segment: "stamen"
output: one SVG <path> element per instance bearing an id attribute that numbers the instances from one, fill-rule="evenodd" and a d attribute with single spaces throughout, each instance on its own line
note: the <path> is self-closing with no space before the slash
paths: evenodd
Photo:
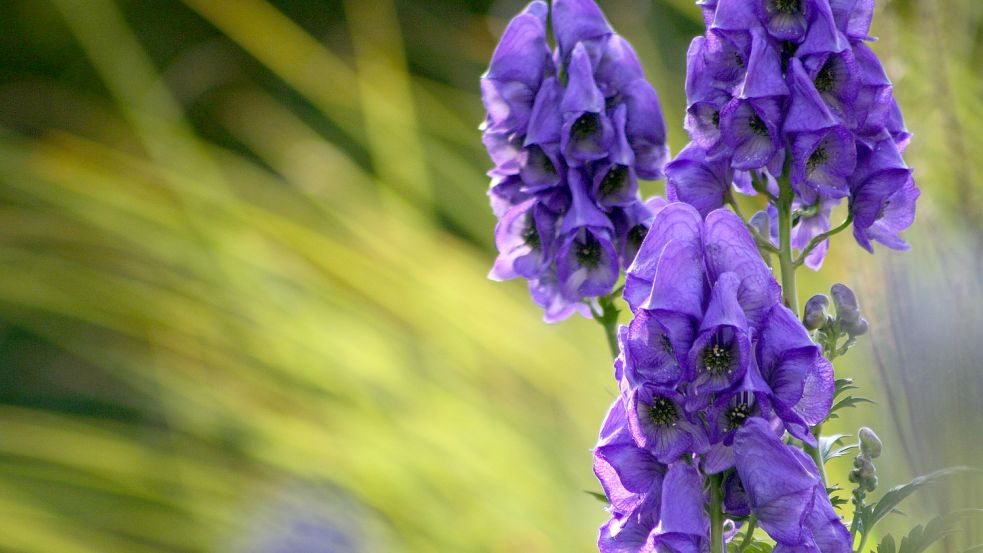
<path id="1" fill-rule="evenodd" d="M 711 347 L 708 347 L 703 350 L 702 357 L 703 362 L 707 370 L 710 374 L 715 376 L 725 373 L 731 373 L 733 357 L 731 350 L 716 344 Z"/>
<path id="2" fill-rule="evenodd" d="M 588 234 L 587 240 L 576 247 L 575 253 L 578 263 L 582 266 L 588 269 L 593 269 L 599 266 L 601 254 L 601 246 L 598 240 L 591 235 Z"/>
<path id="3" fill-rule="evenodd" d="M 592 113 L 585 113 L 578 118 L 571 127 L 571 136 L 576 140 L 582 140 L 588 138 L 596 132 L 600 126 L 599 115 Z"/>
<path id="4" fill-rule="evenodd" d="M 768 136 L 768 129 L 765 123 L 757 114 L 753 114 L 749 122 L 749 127 L 752 132 L 756 135 L 761 136 Z"/>
<path id="5" fill-rule="evenodd" d="M 604 197 L 617 193 L 622 190 L 628 184 L 628 172 L 627 167 L 620 165 L 614 165 L 608 172 L 603 179 L 599 187 L 599 196 Z"/>
<path id="6" fill-rule="evenodd" d="M 675 426 L 679 418 L 678 409 L 674 402 L 667 398 L 658 398 L 653 401 L 649 409 L 651 419 L 656 425 L 664 427 Z"/>

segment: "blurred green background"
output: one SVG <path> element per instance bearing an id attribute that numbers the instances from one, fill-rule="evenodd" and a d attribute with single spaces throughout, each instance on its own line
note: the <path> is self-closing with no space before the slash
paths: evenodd
<path id="1" fill-rule="evenodd" d="M 506 21 L 524 2 L 511 0 L 0 0 L 0 475 L 0 552 L 592 552 L 603 506 L 583 491 L 596 489 L 589 451 L 604 411 L 616 392 L 602 331 L 587 319 L 545 326 L 521 282 L 498 284 L 484 279 L 494 255 L 484 172 L 489 165 L 476 128 L 482 117 L 477 80 Z M 824 272 L 801 277 L 801 300 L 841 280 L 859 289 L 873 333 L 837 365 L 838 376 L 855 376 L 877 405 L 859 407 L 827 428 L 851 434 L 861 422 L 875 427 L 887 441 L 880 481 L 888 484 L 949 464 L 983 465 L 983 310 L 981 306 L 983 159 L 983 4 L 977 0 L 880 0 L 873 31 L 915 139 L 907 154 L 923 192 L 909 254 L 881 250 L 871 258 L 844 235 L 836 238 Z M 698 10 L 687 0 L 608 0 L 600 2 L 617 29 L 632 41 L 663 101 L 674 152 L 682 147 L 684 55 L 690 37 L 703 31 Z M 936 486 L 891 523 L 898 529 L 933 510 L 983 505 L 979 481 Z M 946 543 L 953 552 L 983 539 L 976 529 Z M 832 469 L 844 481 L 845 463 Z"/>

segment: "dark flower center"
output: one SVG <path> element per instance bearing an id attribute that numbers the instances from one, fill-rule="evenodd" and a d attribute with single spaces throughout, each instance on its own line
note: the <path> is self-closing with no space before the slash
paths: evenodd
<path id="1" fill-rule="evenodd" d="M 775 11 L 781 14 L 794 14 L 800 12 L 801 8 L 801 4 L 800 0 L 774 0 L 774 7 Z"/>
<path id="2" fill-rule="evenodd" d="M 768 136 L 768 130 L 767 126 L 763 120 L 757 114 L 753 114 L 749 122 L 749 128 L 755 135 L 760 136 Z"/>
<path id="3" fill-rule="evenodd" d="M 571 136 L 576 140 L 582 140 L 596 133 L 600 125 L 599 115 L 592 113 L 585 113 L 578 118 L 571 127 Z"/>
<path id="4" fill-rule="evenodd" d="M 715 128 L 719 128 L 720 124 L 720 112 L 718 111 L 714 111 L 711 117 L 711 120 L 712 124 Z"/>
<path id="5" fill-rule="evenodd" d="M 751 406 L 745 403 L 740 403 L 728 410 L 726 414 L 727 420 L 727 430 L 734 430 L 738 428 L 751 416 L 752 410 Z"/>
<path id="6" fill-rule="evenodd" d="M 661 344 L 665 352 L 671 355 L 675 354 L 674 353 L 674 347 L 672 343 L 667 335 L 663 334 L 661 337 Z"/>
<path id="7" fill-rule="evenodd" d="M 732 352 L 727 348 L 716 344 L 711 347 L 708 347 L 703 350 L 702 357 L 703 362 L 708 372 L 713 375 L 719 375 L 725 372 L 731 372 L 731 366 L 733 359 Z"/>
<path id="8" fill-rule="evenodd" d="M 807 170 L 812 171 L 821 165 L 827 162 L 829 157 L 825 147 L 820 145 L 811 155 L 807 162 Z"/>
<path id="9" fill-rule="evenodd" d="M 630 229 L 627 235 L 627 241 L 629 246 L 634 249 L 640 247 L 640 246 L 647 234 L 648 230 L 646 226 L 639 224 Z"/>
<path id="10" fill-rule="evenodd" d="M 652 422 L 659 426 L 666 427 L 675 425 L 679 418 L 677 407 L 673 401 L 667 398 L 656 398 L 649 408 L 649 412 Z"/>
<path id="11" fill-rule="evenodd" d="M 549 156 L 542 152 L 542 167 L 545 172 L 550 175 L 556 175 L 557 171 Z"/>
<path id="12" fill-rule="evenodd" d="M 594 269 L 599 265 L 601 254 L 601 246 L 598 240 L 589 234 L 587 240 L 576 247 L 575 253 L 578 263 L 582 266 L 589 269 Z"/>
<path id="13" fill-rule="evenodd" d="M 628 179 L 628 168 L 622 165 L 614 165 L 607 173 L 600 184 L 599 189 L 600 196 L 608 196 L 616 193 L 620 191 L 627 185 Z"/>
<path id="14" fill-rule="evenodd" d="M 828 92 L 833 89 L 836 80 L 836 76 L 832 58 L 825 63 L 816 76 L 814 83 L 819 92 Z"/>
<path id="15" fill-rule="evenodd" d="M 525 244 L 534 249 L 539 249 L 541 244 L 539 234 L 532 216 L 530 215 L 527 221 L 526 227 L 522 234 L 522 238 Z"/>

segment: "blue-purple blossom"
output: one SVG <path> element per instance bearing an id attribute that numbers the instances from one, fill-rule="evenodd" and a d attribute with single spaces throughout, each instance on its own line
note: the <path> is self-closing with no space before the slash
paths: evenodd
<path id="1" fill-rule="evenodd" d="M 919 192 L 901 155 L 911 138 L 893 94 L 893 86 L 874 52 L 868 46 L 874 0 L 710 0 L 700 2 L 707 28 L 706 34 L 692 40 L 687 56 L 685 127 L 692 142 L 667 167 L 669 198 L 693 204 L 704 214 L 721 205 L 733 188 L 742 193 L 755 193 L 744 177 L 749 170 L 764 184 L 785 177 L 795 192 L 796 226 L 792 247 L 801 250 L 829 227 L 830 210 L 845 197 L 853 223 L 853 233 L 859 245 L 873 252 L 873 240 L 896 250 L 909 247 L 899 234 L 912 224 Z M 809 268 L 819 269 L 828 247 L 825 240 L 804 260 Z"/>
<path id="2" fill-rule="evenodd" d="M 780 303 L 780 290 L 747 228 L 734 213 L 721 208 L 704 215 L 687 203 L 675 202 L 662 207 L 652 220 L 650 229 L 626 274 L 625 297 L 634 315 L 629 325 L 619 328 L 615 375 L 621 395 L 611 406 L 595 451 L 595 471 L 611 501 L 611 520 L 600 530 L 600 551 L 636 552 L 647 551 L 702 552 L 709 542 L 702 483 L 711 475 L 723 474 L 725 513 L 733 518 L 755 514 L 762 526 L 783 548 L 801 547 L 828 553 L 844 553 L 850 541 L 826 496 L 812 460 L 779 439 L 784 433 L 816 446 L 812 428 L 828 417 L 835 389 L 832 366 L 791 311 Z"/>
<path id="3" fill-rule="evenodd" d="M 590 316 L 590 300 L 611 293 L 623 269 L 629 265 L 647 232 L 656 204 L 641 201 L 637 179 L 661 179 L 668 156 L 665 128 L 657 93 L 645 79 L 639 61 L 629 43 L 614 32 L 593 0 L 555 0 L 551 11 L 545 2 L 535 1 L 509 23 L 480 83 L 487 114 L 482 127 L 484 144 L 495 166 L 489 173 L 492 209 L 499 218 L 495 241 L 500 254 L 489 276 L 497 280 L 520 278 L 528 279 L 530 292 L 550 323 L 577 313 Z M 552 52 L 547 40 L 548 16 L 558 45 Z"/>

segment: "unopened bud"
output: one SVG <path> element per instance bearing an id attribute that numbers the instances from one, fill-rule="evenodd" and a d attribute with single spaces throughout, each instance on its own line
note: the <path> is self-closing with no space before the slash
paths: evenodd
<path id="1" fill-rule="evenodd" d="M 861 336 L 867 333 L 869 326 L 867 320 L 861 317 L 855 322 L 850 322 L 844 321 L 841 325 L 841 329 L 849 335 L 854 337 Z"/>
<path id="2" fill-rule="evenodd" d="M 821 293 L 810 298 L 807 302 L 804 309 L 803 322 L 805 326 L 808 330 L 816 330 L 823 327 L 827 320 L 828 315 L 827 310 L 829 306 L 829 298 Z"/>
<path id="3" fill-rule="evenodd" d="M 866 481 L 872 478 L 876 478 L 876 469 L 872 461 L 868 459 L 865 459 L 862 466 L 859 470 L 861 478 Z"/>
<path id="4" fill-rule="evenodd" d="M 750 225 L 756 229 L 761 236 L 766 238 L 770 237 L 770 219 L 766 211 L 758 211 L 750 218 Z"/>
<path id="5" fill-rule="evenodd" d="M 854 458 L 853 462 L 854 468 L 858 468 L 862 467 L 866 458 L 864 454 L 860 454 Z"/>
<path id="6" fill-rule="evenodd" d="M 878 484 L 878 478 L 876 475 L 872 477 L 864 480 L 864 485 L 863 483 L 864 488 L 867 492 L 871 492 L 875 490 Z"/>
<path id="7" fill-rule="evenodd" d="M 855 294 L 850 288 L 843 284 L 838 283 L 831 286 L 831 296 L 837 312 L 837 319 L 843 324 L 852 324 L 858 322 L 860 318 L 859 303 Z"/>
<path id="8" fill-rule="evenodd" d="M 860 471 L 859 469 L 855 469 L 850 471 L 848 478 L 849 482 L 854 483 L 859 483 L 861 478 Z"/>
<path id="9" fill-rule="evenodd" d="M 859 437 L 861 451 L 872 459 L 880 456 L 882 448 L 882 442 L 873 430 L 867 427 L 861 427 L 858 433 Z"/>

